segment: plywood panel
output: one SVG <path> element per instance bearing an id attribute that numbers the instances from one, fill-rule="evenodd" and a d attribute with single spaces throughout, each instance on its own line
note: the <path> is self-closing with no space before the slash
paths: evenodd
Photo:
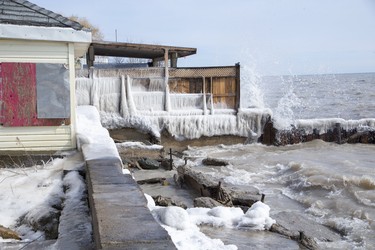
<path id="1" fill-rule="evenodd" d="M 2 81 L 0 87 L 0 92 L 2 95 L 2 119 L 0 122 L 5 126 L 57 126 L 62 124 L 64 120 L 58 119 L 37 119 L 37 107 L 36 100 L 37 102 L 36 81 L 36 65 L 32 63 L 1 63 L 1 67 Z"/>

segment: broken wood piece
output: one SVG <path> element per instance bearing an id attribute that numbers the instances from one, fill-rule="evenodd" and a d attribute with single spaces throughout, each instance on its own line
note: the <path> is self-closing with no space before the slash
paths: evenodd
<path id="1" fill-rule="evenodd" d="M 14 231 L 10 229 L 0 225 L 0 237 L 4 239 L 10 239 L 21 240 L 21 239 L 17 232 Z"/>
<path id="2" fill-rule="evenodd" d="M 139 180 L 136 182 L 140 185 L 147 184 L 155 184 L 157 183 L 164 184 L 164 183 L 166 180 L 166 178 L 149 178 L 151 179 Z"/>

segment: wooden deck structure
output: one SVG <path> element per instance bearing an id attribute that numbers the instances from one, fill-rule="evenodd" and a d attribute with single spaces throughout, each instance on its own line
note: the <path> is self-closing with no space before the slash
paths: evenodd
<path id="1" fill-rule="evenodd" d="M 91 68 L 91 74 L 87 73 L 82 75 L 96 77 L 120 77 L 126 75 L 143 82 L 147 89 L 150 78 L 165 78 L 165 85 L 168 85 L 170 93 L 195 94 L 201 94 L 208 98 L 212 97 L 214 105 L 218 108 L 233 109 L 237 110 L 240 106 L 240 67 L 239 63 L 233 66 L 209 67 L 202 67 L 182 68 L 177 66 L 178 58 L 184 57 L 196 54 L 197 49 L 193 48 L 159 45 L 96 41 L 94 41 L 89 48 L 86 58 L 88 68 Z M 149 59 L 150 63 L 146 67 L 120 68 L 101 69 L 100 67 L 96 68 L 95 60 L 95 56 L 125 57 Z M 160 61 L 163 61 L 163 67 L 158 67 Z"/>

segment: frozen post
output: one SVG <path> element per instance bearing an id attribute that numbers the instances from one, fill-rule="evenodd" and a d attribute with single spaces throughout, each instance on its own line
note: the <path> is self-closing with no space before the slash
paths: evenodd
<path id="1" fill-rule="evenodd" d="M 336 123 L 335 126 L 335 127 L 337 131 L 337 143 L 340 144 L 341 144 L 341 125 L 340 123 Z"/>
<path id="2" fill-rule="evenodd" d="M 304 236 L 304 231 L 299 231 L 299 241 L 302 241 L 303 240 L 305 235 Z"/>
<path id="3" fill-rule="evenodd" d="M 172 150 L 170 147 L 170 154 L 169 152 L 170 156 L 170 169 L 168 170 L 172 170 L 173 168 L 173 161 L 172 154 Z"/>
<path id="4" fill-rule="evenodd" d="M 126 95 L 126 81 L 124 75 L 122 75 L 121 78 L 121 96 L 120 94 L 121 100 L 120 110 L 122 117 L 125 117 L 129 115 L 128 108 L 127 100 Z"/>

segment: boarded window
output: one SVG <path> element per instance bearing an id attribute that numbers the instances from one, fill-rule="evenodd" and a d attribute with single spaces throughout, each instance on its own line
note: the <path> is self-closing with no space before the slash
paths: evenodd
<path id="1" fill-rule="evenodd" d="M 52 118 L 68 118 L 70 113 L 69 106 L 69 101 L 63 102 L 69 107 L 62 107 L 62 105 L 57 105 L 54 103 L 63 103 L 59 100 L 55 101 L 62 92 L 60 87 L 46 89 L 45 91 L 43 86 L 65 84 L 65 78 L 68 70 L 66 68 L 64 73 L 51 71 L 59 71 L 63 65 L 57 64 L 50 68 L 48 74 L 45 72 L 50 64 L 20 63 L 0 63 L 0 76 L 1 80 L 0 85 L 0 97 L 1 101 L 0 116 L 0 123 L 4 126 L 56 126 L 67 122 L 63 119 L 49 119 Z M 53 114 L 46 112 L 41 108 L 44 114 L 39 117 L 37 103 L 40 96 L 41 98 L 40 104 L 47 106 L 47 110 L 52 106 L 60 106 L 65 112 L 56 111 L 58 109 L 53 109 L 58 115 Z M 65 99 L 69 100 L 69 86 L 66 93 L 66 90 L 63 95 L 67 95 Z M 47 102 L 43 95 L 49 95 Z M 38 87 L 39 92 L 36 87 L 40 84 L 41 87 Z M 44 76 L 37 76 L 41 74 Z"/>
<path id="2" fill-rule="evenodd" d="M 38 63 L 36 66 L 36 74 L 37 96 L 37 112 L 38 118 L 70 118 L 70 94 L 69 89 L 70 85 L 69 80 L 69 74 L 68 69 L 64 65 L 60 64 L 53 64 Z"/>

